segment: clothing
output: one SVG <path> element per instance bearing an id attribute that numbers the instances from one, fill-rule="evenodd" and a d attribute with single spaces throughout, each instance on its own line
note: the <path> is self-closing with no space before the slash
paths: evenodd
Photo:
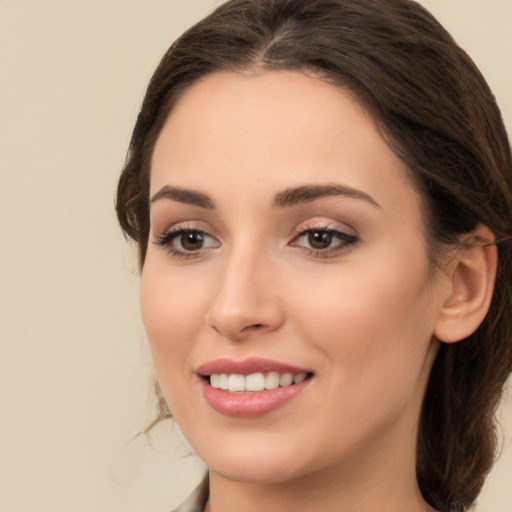
<path id="1" fill-rule="evenodd" d="M 207 501 L 209 496 L 209 480 L 208 473 L 202 481 L 187 498 L 179 507 L 171 512 L 203 512 Z"/>

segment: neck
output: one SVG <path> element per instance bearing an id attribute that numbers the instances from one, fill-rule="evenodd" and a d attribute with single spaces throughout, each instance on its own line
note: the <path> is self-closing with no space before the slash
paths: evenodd
<path id="1" fill-rule="evenodd" d="M 408 454 L 398 451 L 395 459 L 383 465 L 378 453 L 369 454 L 368 460 L 349 463 L 345 468 L 331 468 L 327 471 L 310 474 L 294 480 L 275 483 L 257 483 L 237 482 L 210 471 L 210 499 L 205 512 L 254 512 L 264 510 L 268 512 L 309 512 L 313 510 L 321 510 L 325 512 L 390 512 L 436 512 L 424 500 L 418 488 L 415 476 L 414 455 Z M 413 463 L 404 464 L 404 456 Z"/>
<path id="2" fill-rule="evenodd" d="M 325 512 L 373 512 L 377 510 L 381 512 L 401 512 L 405 509 L 409 512 L 436 512 L 422 498 L 418 491 L 416 495 L 399 497 L 397 492 L 395 497 L 390 500 L 388 493 L 383 497 L 374 492 L 370 494 L 356 496 L 354 492 L 347 494 L 340 492 L 332 492 L 332 489 L 328 489 L 324 493 L 325 484 L 315 488 L 301 489 L 277 485 L 272 487 L 256 485 L 249 486 L 231 482 L 232 485 L 225 485 L 220 488 L 215 488 L 215 477 L 212 482 L 211 495 L 204 512 L 233 512 L 241 510 L 248 512 L 254 512 L 264 510 L 270 512 L 310 512 L 314 510 L 321 510 Z"/>

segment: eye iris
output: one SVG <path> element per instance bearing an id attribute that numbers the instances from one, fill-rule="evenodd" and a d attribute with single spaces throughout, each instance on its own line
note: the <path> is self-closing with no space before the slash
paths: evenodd
<path id="1" fill-rule="evenodd" d="M 312 248 L 319 249 L 323 249 L 328 248 L 331 244 L 332 240 L 332 236 L 330 233 L 323 231 L 315 231 L 308 234 L 308 242 Z"/>
<path id="2" fill-rule="evenodd" d="M 204 240 L 203 234 L 198 232 L 186 232 L 181 235 L 180 240 L 182 247 L 187 250 L 196 250 L 201 248 L 203 244 Z"/>

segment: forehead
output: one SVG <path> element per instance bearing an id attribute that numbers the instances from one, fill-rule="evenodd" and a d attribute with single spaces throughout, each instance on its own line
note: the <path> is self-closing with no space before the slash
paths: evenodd
<path id="1" fill-rule="evenodd" d="M 240 197 L 256 193 L 255 184 L 269 192 L 292 185 L 322 182 L 339 182 L 372 194 L 383 195 L 382 202 L 392 204 L 404 193 L 412 202 L 419 200 L 408 178 L 409 173 L 402 161 L 391 151 L 380 135 L 375 122 L 349 91 L 317 78 L 293 71 L 266 71 L 249 74 L 219 73 L 209 75 L 189 88 L 175 105 L 161 132 L 154 149 L 151 174 L 151 194 L 168 184 L 190 188 L 212 189 L 231 197 L 236 194 Z"/>

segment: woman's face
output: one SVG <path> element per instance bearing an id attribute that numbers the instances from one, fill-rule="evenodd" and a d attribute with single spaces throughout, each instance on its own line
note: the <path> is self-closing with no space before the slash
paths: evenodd
<path id="1" fill-rule="evenodd" d="M 301 73 L 280 71 L 250 74 L 217 73 L 192 86 L 176 104 L 155 145 L 151 174 L 151 232 L 141 283 L 142 314 L 160 383 L 174 417 L 191 444 L 214 474 L 235 480 L 264 483 L 289 481 L 303 477 L 345 473 L 351 477 L 383 470 L 414 475 L 415 436 L 422 397 L 437 348 L 432 336 L 438 314 L 449 290 L 448 279 L 432 277 L 423 236 L 419 196 L 408 180 L 404 165 L 382 140 L 372 120 L 348 92 Z"/>

